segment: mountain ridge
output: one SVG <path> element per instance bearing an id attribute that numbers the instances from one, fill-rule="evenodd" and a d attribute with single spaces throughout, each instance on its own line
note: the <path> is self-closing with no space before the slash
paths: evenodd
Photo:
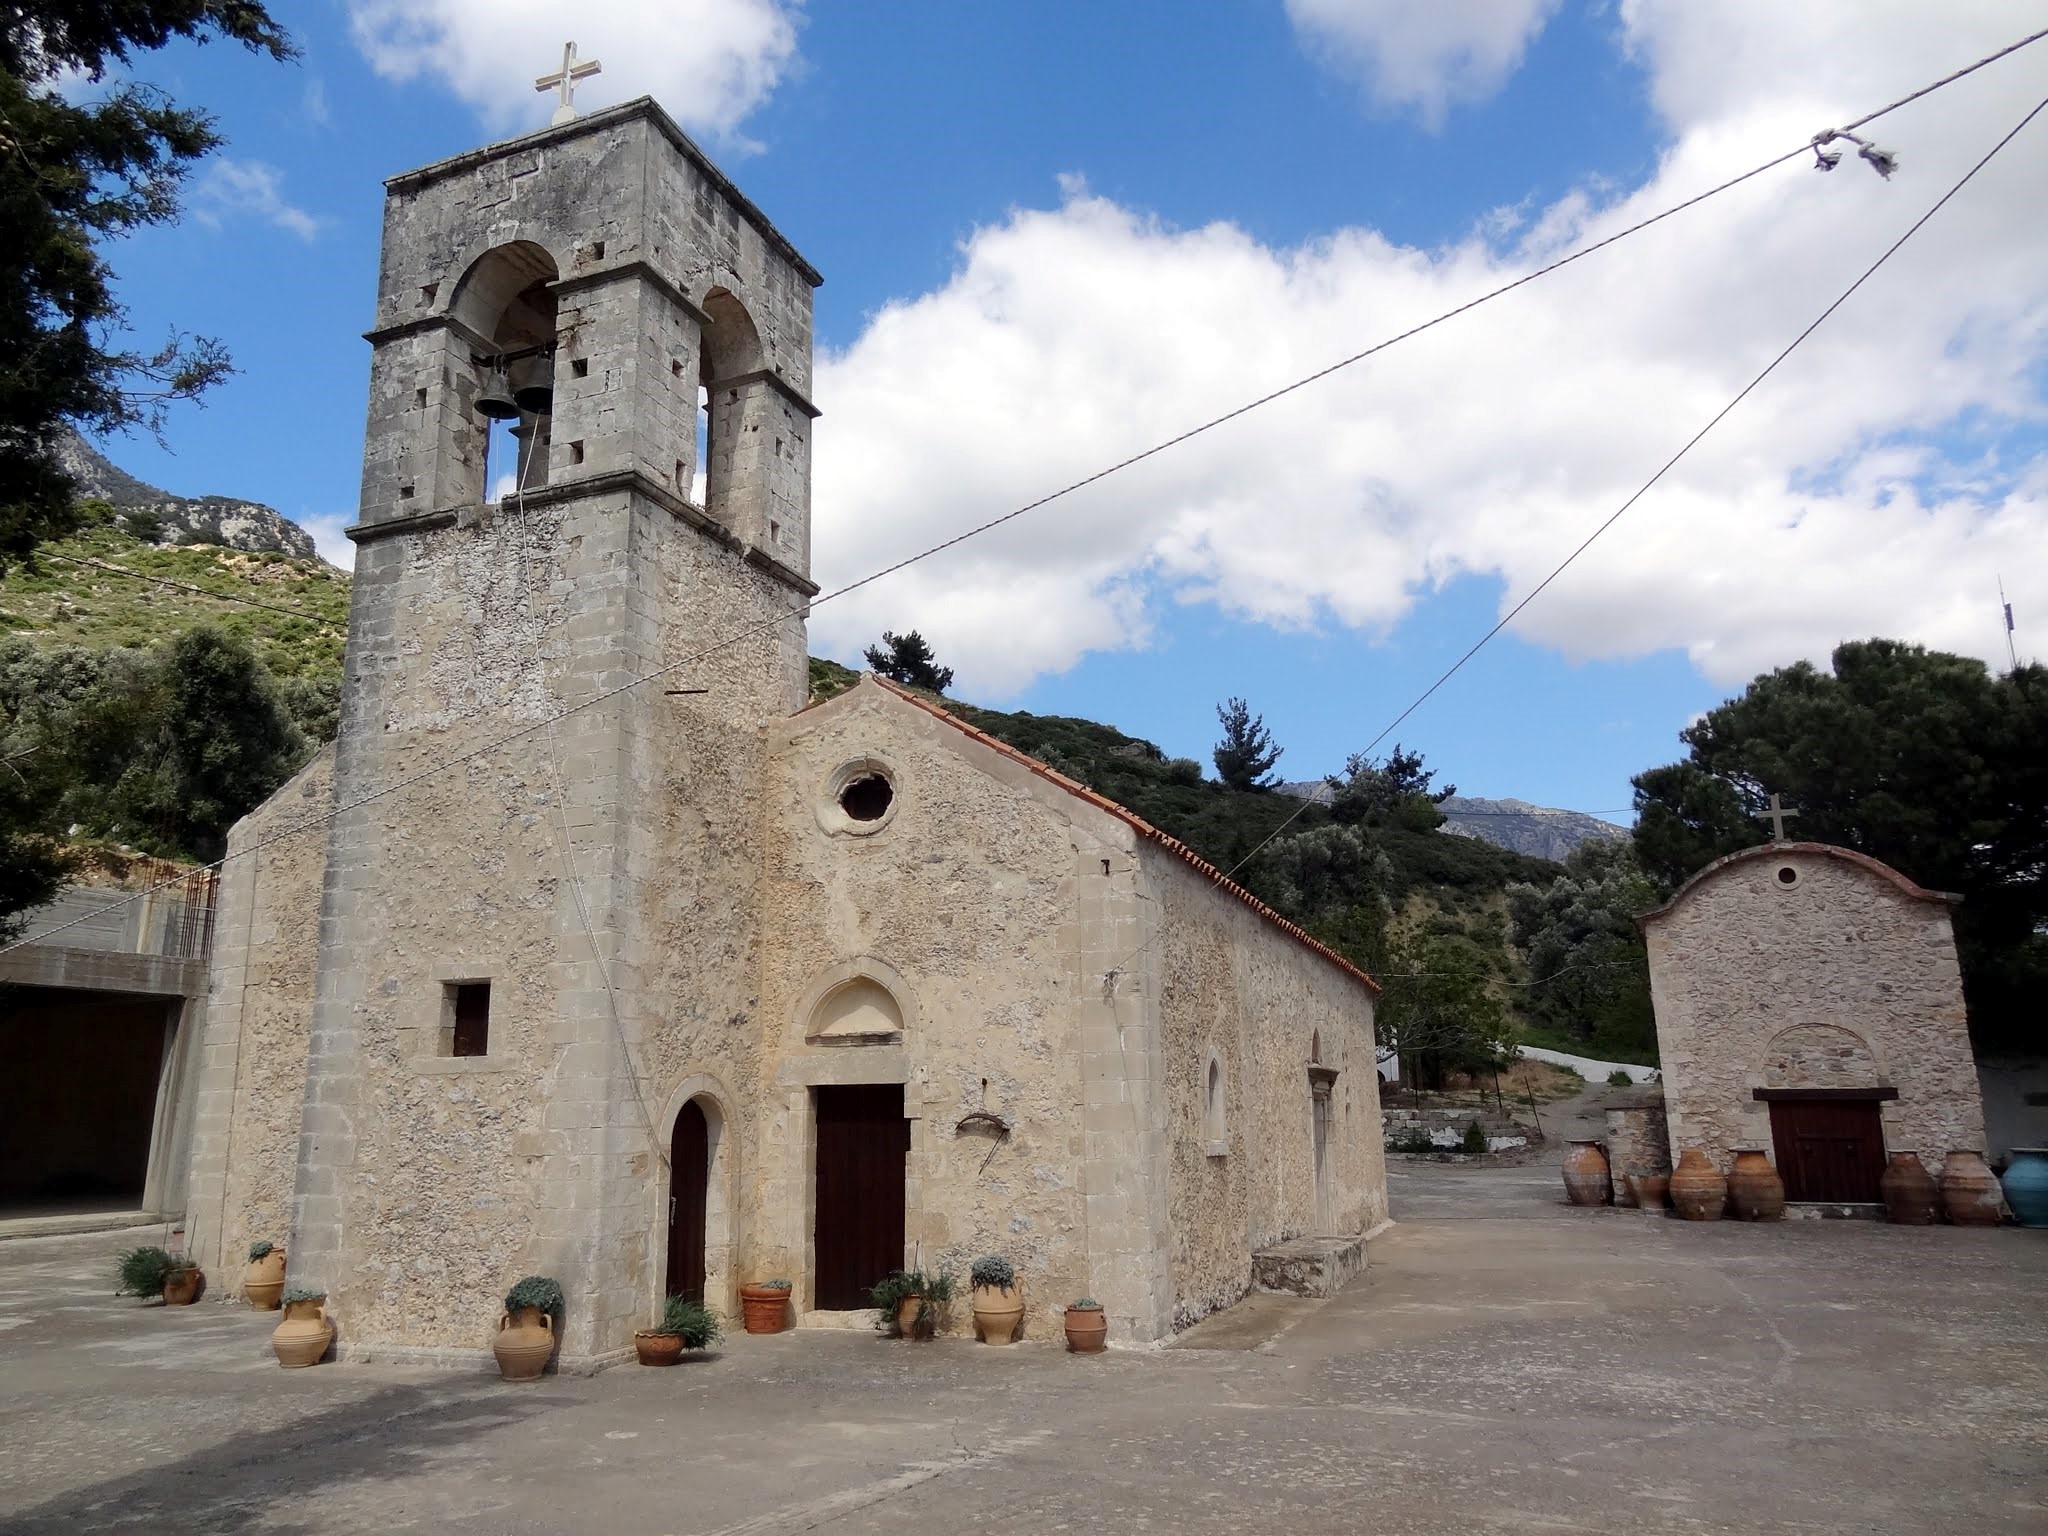
<path id="1" fill-rule="evenodd" d="M 121 470 L 74 431 L 58 445 L 59 465 L 75 480 L 78 499 L 106 501 L 122 514 L 122 527 L 140 539 L 159 548 L 193 544 L 209 544 L 250 553 L 278 553 L 301 559 L 319 558 L 314 539 L 303 528 L 268 505 L 239 498 L 216 495 L 186 497 L 161 489 Z"/>

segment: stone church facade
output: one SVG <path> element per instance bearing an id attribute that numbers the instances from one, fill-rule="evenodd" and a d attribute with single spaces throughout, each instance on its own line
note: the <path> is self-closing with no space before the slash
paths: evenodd
<path id="1" fill-rule="evenodd" d="M 1009 1256 L 1026 1284 L 1030 1335 L 1056 1336 L 1061 1303 L 1092 1293 L 1122 1340 L 1155 1340 L 1243 1294 L 1257 1249 L 1306 1235 L 1359 1235 L 1387 1218 L 1369 980 L 1138 817 L 878 679 L 807 707 L 812 267 L 650 100 L 640 100 L 393 178 L 388 191 L 346 679 L 338 743 L 235 829 L 222 881 L 196 1114 L 188 1221 L 194 1251 L 226 1273 L 252 1238 L 284 1239 L 293 1282 L 325 1287 L 347 1355 L 481 1362 L 506 1284 L 531 1271 L 558 1277 L 569 1296 L 561 1356 L 571 1368 L 623 1357 L 668 1290 L 694 1290 L 730 1314 L 740 1282 L 782 1276 L 811 1322 L 836 1323 L 882 1269 Z M 541 361 L 553 363 L 552 395 L 496 444 L 479 412 Z"/>
<path id="2" fill-rule="evenodd" d="M 1639 919 L 1647 944 L 1671 1150 L 1699 1147 L 1726 1173 L 1735 1148 L 1760 1148 L 1771 1154 L 1791 1200 L 1828 1204 L 1874 1202 L 1887 1150 L 1911 1149 L 1936 1176 L 1950 1150 L 1983 1150 L 1984 1125 L 1949 911 L 1957 898 L 1926 890 L 1876 859 L 1828 844 L 1777 841 L 1728 856 L 1700 871 L 1663 906 Z"/>

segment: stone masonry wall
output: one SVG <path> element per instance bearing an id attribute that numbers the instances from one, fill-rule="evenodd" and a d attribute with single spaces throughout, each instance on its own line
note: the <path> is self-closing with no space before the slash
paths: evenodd
<path id="1" fill-rule="evenodd" d="M 1168 1232 L 1175 1327 L 1183 1327 L 1238 1299 L 1249 1288 L 1252 1251 L 1302 1235 L 1357 1235 L 1387 1219 L 1388 1205 L 1370 990 L 1226 894 L 1169 851 L 1148 842 L 1139 852 L 1147 890 L 1158 904 L 1157 979 L 1169 1186 Z M 1319 1233 L 1312 1144 L 1311 1049 L 1319 1032 L 1322 1064 L 1336 1069 L 1326 1159 L 1334 1233 Z M 1208 1065 L 1213 1055 L 1223 1068 L 1225 1151 L 1213 1152 L 1204 1123 Z"/>
<path id="2" fill-rule="evenodd" d="M 1735 1147 L 1773 1148 L 1769 1109 L 1753 1092 L 1768 1087 L 1896 1087 L 1898 1098 L 1881 1106 L 1887 1147 L 1915 1149 L 1932 1172 L 1953 1148 L 1981 1148 L 1985 1134 L 1947 906 L 1910 894 L 1880 870 L 1807 844 L 1780 844 L 1725 862 L 1645 921 L 1672 1153 L 1699 1146 L 1725 1172 Z"/>

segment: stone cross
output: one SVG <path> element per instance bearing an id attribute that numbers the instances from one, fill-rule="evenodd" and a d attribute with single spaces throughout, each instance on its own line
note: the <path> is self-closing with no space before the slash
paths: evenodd
<path id="1" fill-rule="evenodd" d="M 562 66 L 559 72 L 538 78 L 534 85 L 537 92 L 558 91 L 559 101 L 552 118 L 552 125 L 559 126 L 574 120 L 577 116 L 573 103 L 573 95 L 576 82 L 601 71 L 601 62 L 597 60 L 577 60 L 576 45 L 573 39 L 564 45 Z"/>
<path id="2" fill-rule="evenodd" d="M 1774 791 L 1771 796 L 1768 809 L 1758 815 L 1758 819 L 1769 820 L 1773 826 L 1773 841 L 1786 841 L 1784 821 L 1801 813 L 1795 810 L 1783 808 L 1778 794 Z"/>

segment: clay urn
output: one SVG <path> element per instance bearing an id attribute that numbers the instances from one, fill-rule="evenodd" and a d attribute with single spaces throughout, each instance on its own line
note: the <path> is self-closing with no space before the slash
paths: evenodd
<path id="1" fill-rule="evenodd" d="M 1898 1149 L 1890 1152 L 1887 1165 L 1878 1182 L 1889 1222 L 1905 1225 L 1928 1225 L 1937 1222 L 1939 1214 L 1939 1196 L 1936 1183 L 1912 1149 Z"/>
<path id="2" fill-rule="evenodd" d="M 1785 1211 L 1786 1195 L 1783 1183 L 1762 1149 L 1735 1149 L 1733 1166 L 1727 1180 L 1727 1196 L 1731 1213 L 1739 1219 L 1754 1221 L 1782 1219 Z"/>
<path id="3" fill-rule="evenodd" d="M 250 1306 L 259 1310 L 274 1310 L 278 1308 L 285 1282 L 286 1255 L 284 1250 L 273 1246 L 249 1262 L 244 1273 L 242 1292 Z"/>
<path id="4" fill-rule="evenodd" d="M 204 1281 L 203 1271 L 194 1266 L 184 1265 L 168 1273 L 162 1291 L 162 1302 L 167 1306 L 189 1305 L 197 1300 L 203 1289 Z"/>
<path id="5" fill-rule="evenodd" d="M 334 1338 L 334 1327 L 324 1315 L 324 1296 L 298 1296 L 284 1301 L 284 1319 L 273 1331 L 271 1338 L 273 1350 L 282 1368 L 301 1368 L 313 1366 L 325 1355 Z"/>
<path id="6" fill-rule="evenodd" d="M 773 1280 L 764 1282 L 741 1284 L 740 1291 L 744 1332 L 751 1334 L 774 1334 L 784 1331 L 788 1324 L 791 1285 L 787 1280 Z"/>
<path id="7" fill-rule="evenodd" d="M 1660 1214 L 1667 1208 L 1671 1177 L 1668 1173 L 1630 1174 L 1628 1181 L 1638 1207 L 1647 1211 Z"/>
<path id="8" fill-rule="evenodd" d="M 1727 1200 L 1727 1183 L 1699 1147 L 1683 1149 L 1669 1184 L 1669 1193 L 1673 1206 L 1681 1217 L 1688 1220 L 1714 1220 L 1722 1216 Z"/>
<path id="9" fill-rule="evenodd" d="M 680 1362 L 684 1349 L 684 1340 L 680 1334 L 661 1331 L 642 1331 L 635 1334 L 636 1357 L 640 1365 L 653 1367 L 672 1366 Z"/>
<path id="10" fill-rule="evenodd" d="M 1001 1286 L 977 1285 L 972 1288 L 972 1311 L 975 1330 L 985 1344 L 1006 1345 L 1013 1342 L 1021 1326 L 1024 1308 L 1020 1290 L 1013 1284 Z"/>
<path id="11" fill-rule="evenodd" d="M 1571 1204 L 1581 1206 L 1596 1206 L 1611 1203 L 1613 1196 L 1613 1180 L 1607 1156 L 1598 1140 L 1576 1140 L 1571 1142 L 1563 1164 L 1563 1180 Z"/>
<path id="12" fill-rule="evenodd" d="M 492 1347 L 503 1379 L 509 1381 L 529 1381 L 540 1378 L 554 1352 L 555 1338 L 550 1313 L 537 1306 L 521 1306 L 507 1311 L 502 1317 Z"/>
<path id="13" fill-rule="evenodd" d="M 907 1340 L 915 1338 L 925 1307 L 925 1299 L 922 1294 L 910 1294 L 902 1297 L 897 1304 L 896 1323 L 898 1336 Z"/>
<path id="14" fill-rule="evenodd" d="M 1101 1304 L 1085 1299 L 1068 1306 L 1064 1314 L 1064 1329 L 1069 1352 L 1092 1353 L 1105 1351 L 1106 1346 L 1107 1320 Z"/>
<path id="15" fill-rule="evenodd" d="M 1959 1148 L 1950 1152 L 1944 1163 L 1938 1186 L 1942 1202 L 1951 1223 L 1963 1226 L 1997 1226 L 2003 1214 L 2003 1201 L 2001 1187 L 1979 1151 Z"/>
<path id="16" fill-rule="evenodd" d="M 2048 1148 L 2013 1148 L 2011 1161 L 2002 1179 L 2005 1198 L 2019 1226 L 2030 1228 L 2048 1228 Z"/>

